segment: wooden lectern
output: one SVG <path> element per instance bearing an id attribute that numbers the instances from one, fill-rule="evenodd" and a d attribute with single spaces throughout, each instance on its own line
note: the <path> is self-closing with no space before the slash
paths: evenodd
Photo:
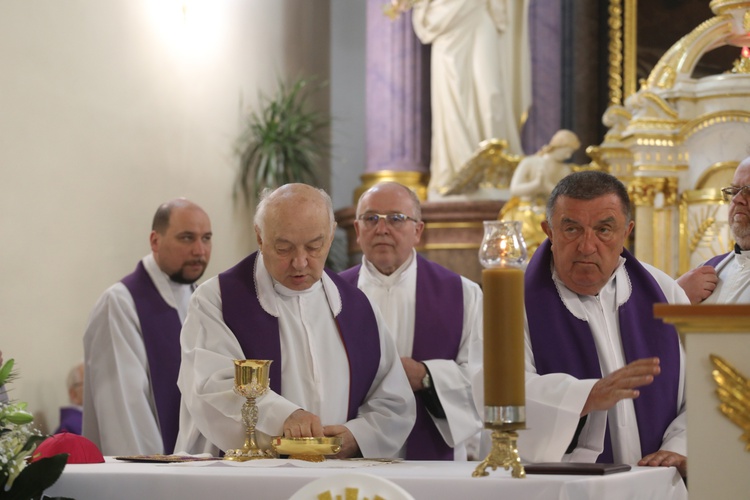
<path id="1" fill-rule="evenodd" d="M 717 393 L 718 384 L 712 374 L 716 367 L 710 356 L 718 356 L 745 378 L 750 378 L 750 305 L 700 305 L 696 306 L 657 304 L 653 307 L 655 316 L 675 326 L 679 332 L 686 350 L 686 383 L 689 493 L 691 500 L 711 500 L 729 498 L 748 498 L 750 490 L 750 452 L 744 450 L 749 443 L 742 439 L 745 430 L 731 420 L 719 409 L 721 402 Z M 748 393 L 750 385 L 746 384 L 742 392 Z M 736 417 L 742 418 L 741 412 L 735 412 Z M 745 414 L 744 419 L 750 419 L 750 415 Z"/>

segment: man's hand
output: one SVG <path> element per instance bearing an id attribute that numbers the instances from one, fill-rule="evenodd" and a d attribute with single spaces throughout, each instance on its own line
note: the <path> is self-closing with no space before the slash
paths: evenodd
<path id="1" fill-rule="evenodd" d="M 342 438 L 342 445 L 340 451 L 334 457 L 338 459 L 343 458 L 349 458 L 361 456 L 360 450 L 355 438 L 351 432 L 346 426 L 340 425 L 330 425 L 323 428 L 325 436 Z"/>
<path id="2" fill-rule="evenodd" d="M 324 437 L 324 430 L 319 417 L 314 414 L 301 409 L 297 409 L 285 421 L 283 425 L 284 438 L 315 437 Z"/>
<path id="3" fill-rule="evenodd" d="M 424 389 L 422 385 L 422 381 L 427 372 L 426 366 L 423 363 L 408 357 L 401 357 L 401 361 L 411 387 L 414 392 Z"/>
<path id="4" fill-rule="evenodd" d="M 642 458 L 638 463 L 639 466 L 668 467 L 675 466 L 683 477 L 686 477 L 687 473 L 687 457 L 674 452 L 664 450 L 660 450 Z"/>
<path id="5" fill-rule="evenodd" d="M 718 277 L 715 268 L 711 266 L 702 266 L 691 270 L 681 276 L 677 280 L 678 284 L 683 288 L 692 304 L 698 304 L 710 296 L 716 287 L 718 282 Z"/>
<path id="6" fill-rule="evenodd" d="M 636 360 L 604 377 L 595 383 L 581 412 L 582 417 L 594 411 L 607 410 L 611 408 L 619 401 L 623 399 L 636 399 L 639 395 L 639 391 L 635 388 L 651 384 L 656 376 L 660 373 L 659 358 L 654 357 Z"/>

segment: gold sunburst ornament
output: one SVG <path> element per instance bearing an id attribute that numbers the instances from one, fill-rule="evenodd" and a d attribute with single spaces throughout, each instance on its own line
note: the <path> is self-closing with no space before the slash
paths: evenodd
<path id="1" fill-rule="evenodd" d="M 712 374 L 717 386 L 716 392 L 721 403 L 718 408 L 728 419 L 742 429 L 743 433 L 740 439 L 746 443 L 745 450 L 750 452 L 750 381 L 729 363 L 717 355 L 710 354 L 710 359 L 714 367 Z"/>

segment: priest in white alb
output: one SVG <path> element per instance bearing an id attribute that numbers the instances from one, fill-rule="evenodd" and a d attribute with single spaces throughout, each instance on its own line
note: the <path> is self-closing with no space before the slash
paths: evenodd
<path id="1" fill-rule="evenodd" d="M 259 415 L 256 429 L 260 448 L 268 448 L 270 436 L 305 437 L 340 436 L 344 442 L 337 457 L 397 457 L 415 422 L 415 402 L 392 340 L 380 315 L 362 292 L 323 268 L 336 228 L 330 197 L 324 191 L 302 184 L 289 184 L 263 195 L 255 213 L 255 228 L 259 249 L 234 267 L 207 282 L 195 291 L 182 333 L 182 363 L 178 384 L 183 396 L 177 450 L 193 453 L 208 452 L 213 454 L 243 445 L 245 429 L 240 412 L 244 399 L 233 392 L 235 359 L 271 359 L 270 390 L 257 400 Z"/>
<path id="2" fill-rule="evenodd" d="M 358 242 L 363 252 L 362 264 L 340 273 L 346 280 L 362 289 L 381 311 L 395 340 L 401 361 L 417 400 L 417 421 L 406 445 L 405 458 L 412 460 L 467 460 L 468 446 L 482 428 L 482 422 L 474 405 L 468 371 L 468 353 L 472 340 L 482 328 L 482 292 L 477 284 L 417 254 L 414 247 L 419 244 L 424 225 L 421 216 L 420 202 L 415 193 L 406 186 L 393 182 L 384 182 L 371 187 L 359 199 L 355 224 Z"/>

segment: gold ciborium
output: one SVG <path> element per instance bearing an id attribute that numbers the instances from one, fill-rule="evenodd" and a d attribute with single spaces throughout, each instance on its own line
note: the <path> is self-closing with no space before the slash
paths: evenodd
<path id="1" fill-rule="evenodd" d="M 269 373 L 272 360 L 258 360 L 248 359 L 246 360 L 234 360 L 235 371 L 234 392 L 239 395 L 246 398 L 241 411 L 246 430 L 245 440 L 242 448 L 227 450 L 224 459 L 241 462 L 254 459 L 267 458 L 276 458 L 274 450 L 262 450 L 256 444 L 255 429 L 258 419 L 258 409 L 256 405 L 256 399 L 266 393 L 269 387 L 270 380 Z"/>

